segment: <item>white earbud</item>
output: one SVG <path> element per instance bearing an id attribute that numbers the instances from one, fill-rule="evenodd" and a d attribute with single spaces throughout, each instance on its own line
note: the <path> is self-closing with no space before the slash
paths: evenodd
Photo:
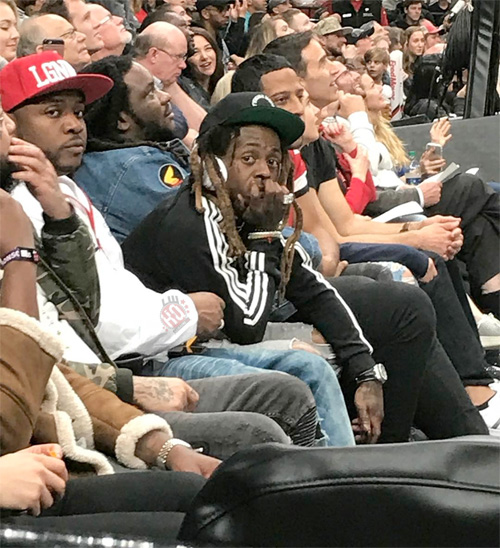
<path id="1" fill-rule="evenodd" d="M 216 158 L 217 164 L 222 177 L 222 179 L 225 183 L 227 180 L 228 176 L 228 172 L 226 167 L 224 163 L 221 158 L 217 157 Z"/>
<path id="2" fill-rule="evenodd" d="M 216 160 L 219 171 L 220 171 L 223 182 L 226 182 L 228 177 L 228 172 L 226 167 L 223 161 L 219 157 L 215 157 Z M 208 175 L 207 171 L 205 166 L 203 177 L 203 185 L 205 188 L 213 190 L 213 185 Z"/>

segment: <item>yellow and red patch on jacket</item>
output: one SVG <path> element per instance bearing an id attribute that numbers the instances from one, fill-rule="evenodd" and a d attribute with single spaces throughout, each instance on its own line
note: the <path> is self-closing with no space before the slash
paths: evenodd
<path id="1" fill-rule="evenodd" d="M 170 164 L 166 164 L 160 168 L 159 172 L 159 176 L 161 183 L 170 188 L 175 187 L 181 184 L 183 180 L 183 176 L 180 170 L 177 166 Z"/>

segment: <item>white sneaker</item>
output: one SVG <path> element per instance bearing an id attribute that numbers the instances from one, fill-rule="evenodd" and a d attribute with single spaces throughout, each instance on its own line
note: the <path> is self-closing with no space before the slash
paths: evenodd
<path id="1" fill-rule="evenodd" d="M 495 379 L 492 383 L 488 385 L 490 389 L 494 390 L 496 392 L 500 392 L 500 381 L 499 381 Z"/>
<path id="2" fill-rule="evenodd" d="M 496 391 L 495 395 L 485 404 L 479 408 L 479 411 L 488 428 L 491 430 L 500 430 L 500 392 Z"/>
<path id="3" fill-rule="evenodd" d="M 486 349 L 491 349 L 500 348 L 500 321 L 491 313 L 489 314 L 483 314 L 477 325 L 482 346 Z"/>

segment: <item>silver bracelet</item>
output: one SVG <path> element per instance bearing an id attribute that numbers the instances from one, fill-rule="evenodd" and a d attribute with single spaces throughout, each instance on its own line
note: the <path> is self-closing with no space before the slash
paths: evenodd
<path id="1" fill-rule="evenodd" d="M 259 231 L 253 232 L 248 235 L 248 239 L 250 240 L 267 239 L 273 239 L 280 238 L 282 235 L 281 231 L 277 230 L 273 231 Z"/>

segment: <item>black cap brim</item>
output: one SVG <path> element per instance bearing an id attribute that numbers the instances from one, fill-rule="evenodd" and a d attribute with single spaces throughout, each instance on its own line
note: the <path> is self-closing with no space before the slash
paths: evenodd
<path id="1" fill-rule="evenodd" d="M 221 125 L 232 127 L 233 126 L 256 125 L 267 127 L 275 131 L 284 145 L 288 147 L 298 140 L 304 132 L 305 126 L 303 121 L 297 116 L 283 109 L 275 107 L 252 107 L 241 109 L 238 113 L 225 120 Z M 200 134 L 206 132 L 214 126 L 204 128 L 202 123 L 200 130 Z"/>

